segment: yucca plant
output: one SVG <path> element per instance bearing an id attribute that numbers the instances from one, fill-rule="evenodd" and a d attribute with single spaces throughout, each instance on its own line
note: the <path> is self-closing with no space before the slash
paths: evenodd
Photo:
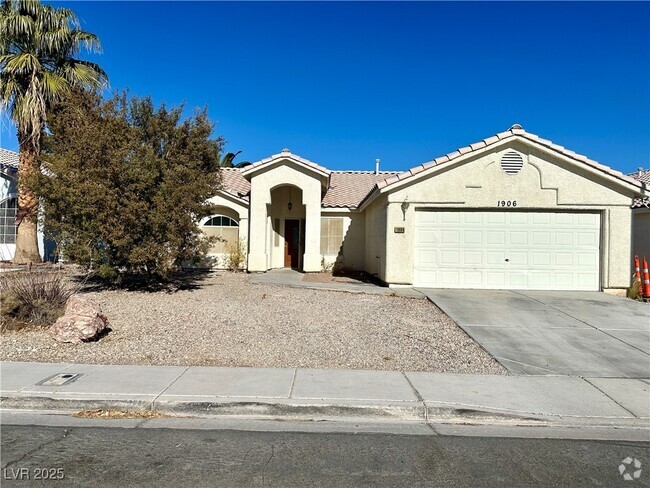
<path id="1" fill-rule="evenodd" d="M 0 275 L 0 327 L 12 320 L 28 325 L 49 326 L 62 314 L 68 299 L 74 294 L 78 292 L 78 287 L 71 284 L 62 271 L 20 271 L 18 272 L 7 272 Z"/>
<path id="2" fill-rule="evenodd" d="M 41 140 L 47 121 L 46 115 L 49 107 L 74 88 L 95 89 L 105 86 L 108 80 L 106 74 L 97 64 L 76 58 L 82 49 L 92 52 L 100 52 L 100 43 L 96 35 L 80 29 L 80 25 L 74 13 L 68 9 L 43 4 L 37 0 L 3 0 L 0 10 L 0 103 L 3 109 L 8 111 L 17 128 L 19 147 L 17 233 L 14 263 L 40 262 L 37 237 L 37 224 L 39 197 L 36 190 L 21 182 L 25 182 L 40 171 L 39 159 L 41 146 Z"/>

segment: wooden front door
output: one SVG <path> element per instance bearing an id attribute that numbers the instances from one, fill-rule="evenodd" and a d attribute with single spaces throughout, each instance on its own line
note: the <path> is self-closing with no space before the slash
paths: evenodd
<path id="1" fill-rule="evenodd" d="M 285 222 L 285 230 L 284 234 L 285 238 L 285 245 L 284 266 L 295 269 L 299 268 L 300 235 L 300 220 L 288 219 Z"/>

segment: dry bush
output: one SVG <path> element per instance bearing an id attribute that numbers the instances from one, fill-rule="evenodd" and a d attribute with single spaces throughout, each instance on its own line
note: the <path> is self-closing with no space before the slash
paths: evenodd
<path id="1" fill-rule="evenodd" d="M 246 245 L 244 239 L 239 239 L 238 241 L 228 244 L 226 255 L 224 259 L 224 263 L 226 268 L 232 271 L 239 271 L 243 269 L 246 259 Z"/>
<path id="2" fill-rule="evenodd" d="M 66 278 L 64 273 L 59 271 L 27 271 L 23 272 L 6 273 L 0 276 L 0 327 L 4 330 L 12 328 L 20 328 L 27 325 L 33 325 L 45 327 L 51 325 L 56 319 L 62 315 L 68 298 L 78 291 Z"/>
<path id="3" fill-rule="evenodd" d="M 631 285 L 627 290 L 627 297 L 634 300 L 641 301 L 643 298 L 642 289 L 639 282 L 633 277 Z"/>

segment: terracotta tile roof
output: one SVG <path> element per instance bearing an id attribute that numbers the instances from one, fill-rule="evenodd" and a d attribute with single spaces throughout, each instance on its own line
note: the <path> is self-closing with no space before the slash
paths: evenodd
<path id="1" fill-rule="evenodd" d="M 394 172 L 381 172 L 377 174 L 371 171 L 330 171 L 330 185 L 322 200 L 322 206 L 329 208 L 356 208 L 376 184 L 376 182 L 384 179 L 388 176 L 398 174 Z M 232 195 L 248 201 L 250 196 L 250 183 L 241 173 L 245 168 L 221 168 L 223 190 Z"/>
<path id="2" fill-rule="evenodd" d="M 377 182 L 385 179 L 389 176 L 398 174 L 394 172 L 380 172 L 377 174 L 372 171 L 332 171 L 330 178 L 330 185 L 325 195 L 322 200 L 322 206 L 330 208 L 356 208 L 374 187 Z"/>
<path id="3" fill-rule="evenodd" d="M 220 169 L 222 180 L 222 187 L 224 191 L 234 196 L 248 201 L 249 199 L 251 186 L 249 181 L 242 176 L 242 169 L 238 168 L 222 168 Z"/>
<path id="4" fill-rule="evenodd" d="M 282 159 L 289 159 L 302 164 L 326 175 L 330 175 L 331 171 L 326 168 L 299 156 L 293 154 L 287 149 L 283 149 L 281 153 L 273 155 L 267 158 L 261 160 L 243 168 L 243 174 L 245 175 L 255 171 L 261 167 Z"/>
<path id="5" fill-rule="evenodd" d="M 650 169 L 646 170 L 640 168 L 637 172 L 629 174 L 629 176 L 649 186 L 650 186 Z M 650 208 L 650 196 L 634 198 L 631 208 Z"/>
<path id="6" fill-rule="evenodd" d="M 640 169 L 636 172 L 627 175 L 633 178 L 650 186 L 650 169 L 646 170 L 639 168 Z"/>
<path id="7" fill-rule="evenodd" d="M 382 181 L 378 182 L 375 190 L 380 190 L 398 182 L 412 177 L 416 174 L 422 171 L 438 165 L 446 163 L 455 159 L 462 155 L 490 146 L 506 139 L 519 137 L 534 142 L 580 162 L 598 170 L 622 180 L 635 186 L 642 187 L 641 183 L 633 178 L 613 169 L 567 149 L 526 131 L 518 125 L 513 125 L 509 130 L 502 132 L 478 142 L 462 148 L 423 164 L 406 172 L 401 173 L 395 177 L 388 178 Z"/>
<path id="8" fill-rule="evenodd" d="M 19 154 L 16 152 L 1 148 L 0 149 L 0 168 L 9 170 L 11 172 L 17 171 L 18 167 L 19 159 Z"/>

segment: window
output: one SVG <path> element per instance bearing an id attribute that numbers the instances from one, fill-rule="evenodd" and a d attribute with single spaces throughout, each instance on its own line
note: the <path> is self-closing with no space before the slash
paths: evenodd
<path id="1" fill-rule="evenodd" d="M 333 218 L 321 218 L 321 255 L 338 255 L 341 249 L 344 235 L 343 232 L 343 218 L 337 217 Z"/>
<path id="2" fill-rule="evenodd" d="M 15 244 L 17 227 L 15 222 L 17 205 L 17 199 L 15 198 L 10 198 L 0 202 L 0 244 Z"/>
<path id="3" fill-rule="evenodd" d="M 238 222 L 231 218 L 226 216 L 214 216 L 207 221 L 204 225 L 206 227 L 237 227 L 239 226 Z"/>
<path id="4" fill-rule="evenodd" d="M 214 254 L 220 254 L 227 253 L 229 245 L 236 243 L 239 238 L 239 223 L 235 220 L 229 217 L 221 215 L 210 217 L 203 225 L 203 231 L 206 235 L 220 238 L 214 242 L 211 248 L 210 252 Z"/>

